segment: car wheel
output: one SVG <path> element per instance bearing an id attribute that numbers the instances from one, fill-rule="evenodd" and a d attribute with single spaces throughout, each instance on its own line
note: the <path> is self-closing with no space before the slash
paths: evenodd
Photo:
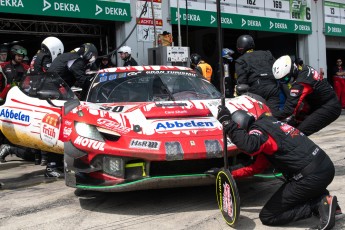
<path id="1" fill-rule="evenodd" d="M 240 215 L 240 199 L 238 189 L 236 183 L 231 174 L 229 170 L 222 168 L 218 173 L 216 179 L 216 193 L 218 205 L 224 219 L 229 226 L 234 227 Z"/>

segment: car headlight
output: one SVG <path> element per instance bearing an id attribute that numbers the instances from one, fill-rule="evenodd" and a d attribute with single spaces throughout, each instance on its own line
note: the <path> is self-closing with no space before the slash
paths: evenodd
<path id="1" fill-rule="evenodd" d="M 218 140 L 207 140 L 203 143 L 205 144 L 206 152 L 206 157 L 209 158 L 218 158 L 222 157 L 222 148 Z"/>
<path id="2" fill-rule="evenodd" d="M 84 137 L 104 142 L 104 140 L 102 136 L 99 132 L 95 126 L 84 123 L 79 122 L 75 122 L 75 129 L 78 135 Z"/>
<path id="3" fill-rule="evenodd" d="M 165 145 L 166 156 L 166 160 L 170 161 L 175 160 L 183 160 L 183 157 L 184 153 L 181 144 L 178 142 L 166 142 Z"/>

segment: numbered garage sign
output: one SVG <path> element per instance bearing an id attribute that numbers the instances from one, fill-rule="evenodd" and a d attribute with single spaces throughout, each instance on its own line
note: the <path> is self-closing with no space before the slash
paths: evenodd
<path id="1" fill-rule="evenodd" d="M 58 115 L 54 114 L 46 114 L 42 120 L 40 130 L 40 136 L 43 142 L 49 146 L 53 147 L 54 146 L 56 145 L 59 137 L 60 127 L 60 119 Z"/>
<path id="2" fill-rule="evenodd" d="M 236 183 L 231 174 L 229 170 L 224 168 L 217 173 L 216 182 L 216 193 L 218 205 L 223 217 L 228 225 L 234 227 L 240 215 L 240 199 Z"/>

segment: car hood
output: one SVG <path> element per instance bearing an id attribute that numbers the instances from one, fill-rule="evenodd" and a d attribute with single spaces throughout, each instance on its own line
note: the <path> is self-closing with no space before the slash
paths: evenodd
<path id="1" fill-rule="evenodd" d="M 179 102 L 161 102 L 139 103 L 127 103 L 97 104 L 84 102 L 65 117 L 65 119 L 70 119 L 79 122 L 85 123 L 106 129 L 109 129 L 122 135 L 148 135 L 163 134 L 166 136 L 179 135 L 183 133 L 187 135 L 200 135 L 200 133 L 208 132 L 208 135 L 219 135 L 222 129 L 221 125 L 215 117 L 205 101 L 181 101 Z"/>
<path id="2" fill-rule="evenodd" d="M 214 100 L 181 101 L 126 103 L 107 103 L 100 104 L 85 102 L 73 110 L 64 117 L 65 123 L 71 123 L 71 121 L 83 122 L 116 132 L 122 135 L 131 136 L 144 135 L 148 136 L 152 135 L 161 134 L 165 136 L 188 135 L 205 135 L 209 136 L 216 135 L 221 135 L 222 131 L 222 125 L 216 120 L 218 108 L 221 102 L 218 98 Z M 262 112 L 269 111 L 265 105 L 248 96 L 241 96 L 236 98 L 226 99 L 225 103 L 231 112 L 241 109 L 245 110 L 251 113 L 257 118 Z"/>

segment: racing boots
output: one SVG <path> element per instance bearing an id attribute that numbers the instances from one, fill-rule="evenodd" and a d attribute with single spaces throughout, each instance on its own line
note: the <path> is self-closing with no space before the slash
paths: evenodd
<path id="1" fill-rule="evenodd" d="M 11 154 L 11 146 L 7 144 L 2 144 L 0 147 L 0 161 L 1 163 L 6 162 L 5 158 L 10 154 Z"/>
<path id="2" fill-rule="evenodd" d="M 337 205 L 337 197 L 335 196 L 327 195 L 323 197 L 321 201 L 318 209 L 320 217 L 320 225 L 316 227 L 318 228 L 316 229 L 328 230 L 333 228 L 335 224 L 335 216 Z"/>

